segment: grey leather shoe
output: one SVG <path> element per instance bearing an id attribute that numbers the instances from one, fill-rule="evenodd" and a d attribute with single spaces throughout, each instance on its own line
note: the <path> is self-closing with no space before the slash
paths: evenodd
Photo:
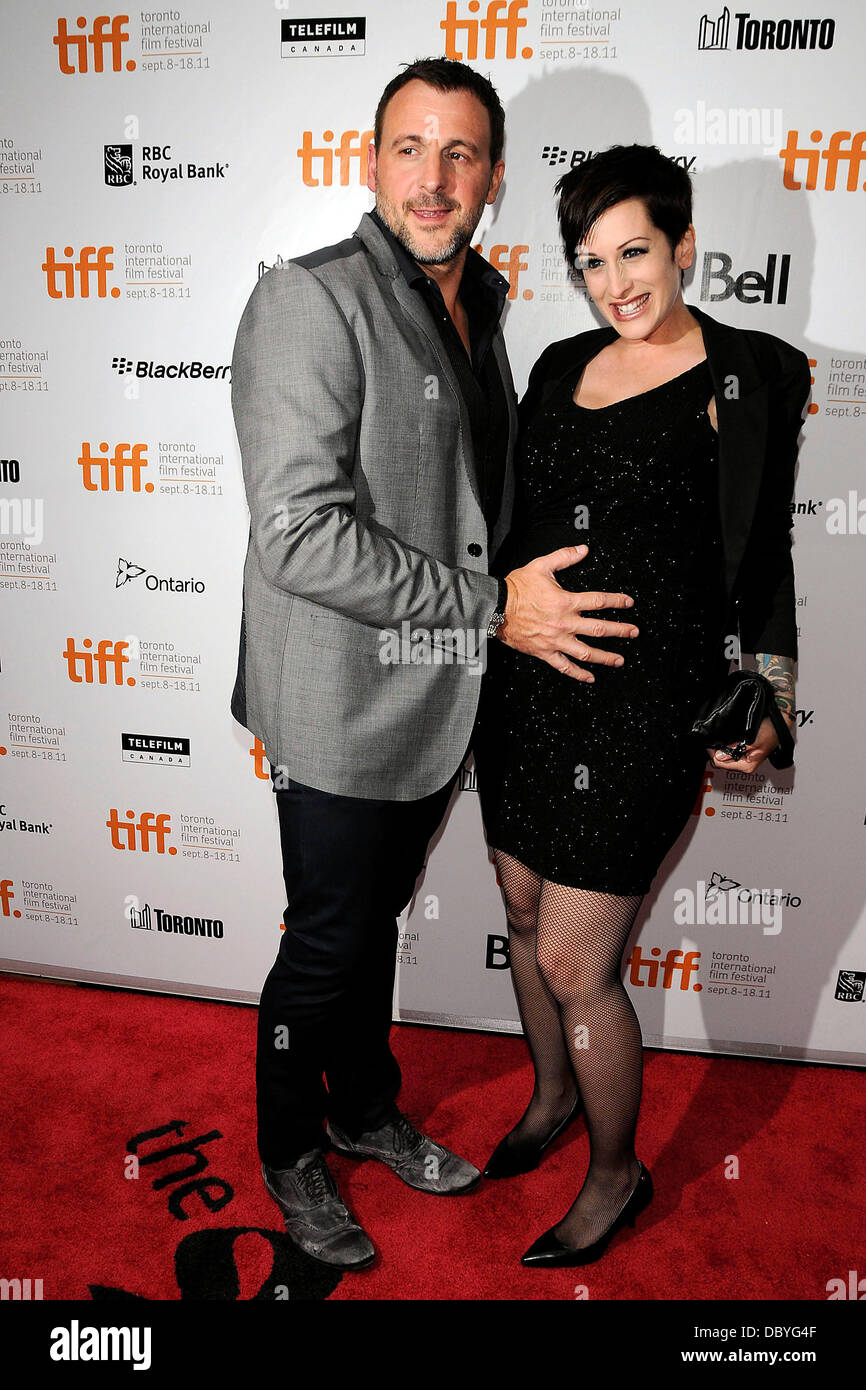
<path id="1" fill-rule="evenodd" d="M 342 1156 L 359 1159 L 372 1158 L 384 1162 L 410 1187 L 440 1195 L 451 1195 L 467 1192 L 478 1183 L 482 1174 L 476 1167 L 420 1132 L 395 1108 L 393 1117 L 378 1129 L 364 1132 L 354 1141 L 329 1120 L 325 1125 L 334 1150 Z"/>
<path id="2" fill-rule="evenodd" d="M 333 1176 L 328 1168 L 322 1148 L 317 1148 L 302 1156 L 294 1166 L 283 1170 L 272 1169 L 262 1162 L 262 1172 L 266 1189 L 279 1206 L 284 1216 L 287 1233 L 299 1248 L 321 1263 L 345 1269 L 357 1269 L 367 1267 L 375 1257 L 375 1246 L 341 1200 Z"/>

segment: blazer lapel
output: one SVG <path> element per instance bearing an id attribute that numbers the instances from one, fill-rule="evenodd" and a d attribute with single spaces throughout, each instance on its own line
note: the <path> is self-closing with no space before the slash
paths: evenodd
<path id="1" fill-rule="evenodd" d="M 515 488 L 515 475 L 513 461 L 517 430 L 517 413 L 514 387 L 504 339 L 499 329 L 494 335 L 491 349 L 495 356 L 507 402 L 508 420 L 505 466 L 501 502 L 495 523 L 491 530 L 489 557 L 492 561 L 510 527 Z"/>
<path id="2" fill-rule="evenodd" d="M 725 550 L 726 581 L 728 592 L 732 593 L 748 539 L 762 477 L 762 466 L 766 448 L 768 389 L 745 339 L 738 331 L 713 319 L 702 311 L 688 306 L 700 323 L 716 400 L 719 442 L 719 504 Z"/>
<path id="3" fill-rule="evenodd" d="M 363 242 L 374 258 L 378 267 L 389 279 L 393 293 L 403 311 L 428 341 L 438 362 L 441 374 L 453 391 L 458 407 L 463 445 L 461 460 L 465 477 L 478 506 L 482 510 L 482 500 L 476 476 L 470 417 L 456 376 L 436 325 L 420 295 L 407 284 L 396 263 L 385 239 L 372 219 L 365 212 L 355 233 Z M 507 484 L 513 488 L 513 481 L 510 477 L 510 461 L 514 440 L 514 425 L 509 417 Z M 502 376 L 509 402 L 514 390 L 505 358 L 506 376 Z M 503 347 L 497 353 L 497 362 L 502 373 Z M 498 340 L 494 337 L 494 348 Z"/>

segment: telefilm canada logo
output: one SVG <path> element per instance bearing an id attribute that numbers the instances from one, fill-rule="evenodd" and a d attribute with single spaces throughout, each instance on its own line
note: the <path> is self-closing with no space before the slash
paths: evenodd
<path id="1" fill-rule="evenodd" d="M 835 35 L 835 20 L 831 18 L 812 18 L 796 17 L 770 18 L 756 17 L 747 12 L 736 12 L 734 18 L 733 47 L 738 50 L 797 50 L 828 49 L 833 46 Z M 712 18 L 706 12 L 699 20 L 697 49 L 705 51 L 727 51 L 731 46 L 731 13 L 726 5 L 717 16 Z"/>
<path id="2" fill-rule="evenodd" d="M 143 587 L 152 592 L 203 594 L 206 588 L 204 581 L 193 577 L 184 578 L 170 577 L 162 577 L 123 557 L 118 557 L 114 589 L 119 589 L 146 575 Z"/>
<path id="3" fill-rule="evenodd" d="M 163 767 L 191 767 L 190 747 L 190 741 L 187 737 L 121 732 L 121 759 L 125 762 Z"/>
<path id="4" fill-rule="evenodd" d="M 137 379 L 160 380 L 230 380 L 231 365 L 206 364 L 196 360 L 189 362 L 162 363 L 147 359 L 134 359 L 121 355 L 112 356 L 111 369 L 121 376 L 132 373 Z"/>
<path id="5" fill-rule="evenodd" d="M 366 52 L 366 17 L 329 17 L 281 19 L 281 58 L 320 56 L 330 57 L 341 56 L 363 56 Z"/>

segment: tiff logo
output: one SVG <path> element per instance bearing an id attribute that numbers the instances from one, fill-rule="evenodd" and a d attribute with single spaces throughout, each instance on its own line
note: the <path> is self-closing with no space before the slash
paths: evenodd
<path id="1" fill-rule="evenodd" d="M 663 960 L 653 959 L 661 956 L 661 948 L 657 947 L 652 948 L 649 956 L 644 955 L 641 945 L 635 945 L 628 962 L 630 983 L 637 986 L 657 987 L 659 982 L 659 972 L 661 967 L 661 984 L 664 989 L 671 989 L 675 973 L 679 973 L 679 988 L 684 991 L 690 988 L 695 991 L 702 991 L 701 983 L 697 982 L 690 986 L 689 982 L 693 974 L 697 973 L 701 951 L 684 952 L 679 949 L 669 949 Z M 641 978 L 641 971 L 645 971 L 645 978 Z"/>
<path id="2" fill-rule="evenodd" d="M 322 137 L 322 145 L 314 147 L 312 131 L 303 131 L 302 145 L 296 152 L 301 161 L 302 181 L 308 187 L 329 186 L 333 184 L 334 158 L 339 163 L 339 185 L 349 186 L 352 161 L 358 160 L 358 183 L 363 186 L 367 180 L 368 146 L 374 135 L 373 130 L 350 130 L 342 132 L 337 149 L 327 148 L 334 139 L 333 130 L 324 130 Z M 320 162 L 321 179 L 314 176 L 313 160 Z"/>
<path id="3" fill-rule="evenodd" d="M 171 833 L 170 826 L 170 813 L 156 813 L 144 810 L 136 822 L 134 811 L 128 810 L 123 819 L 116 808 L 110 808 L 108 821 L 104 822 L 110 833 L 110 843 L 115 850 L 151 852 L 151 840 L 156 853 L 161 854 L 166 853 L 166 840 Z M 176 847 L 171 846 L 167 850 L 169 856 L 177 853 Z"/>
<path id="4" fill-rule="evenodd" d="M 866 149 L 866 132 L 837 131 L 832 134 L 825 149 L 821 150 L 820 145 L 824 138 L 821 130 L 813 130 L 808 138 L 819 147 L 813 150 L 799 145 L 799 131 L 791 129 L 784 148 L 778 152 L 783 162 L 783 184 L 786 189 L 798 190 L 805 186 L 807 190 L 815 190 L 818 186 L 818 178 L 821 160 L 826 163 L 823 187 L 828 191 L 835 190 L 839 163 L 846 160 L 848 167 L 846 186 L 847 191 L 857 191 L 860 185 L 860 169 Z M 806 160 L 806 174 L 805 185 L 794 177 L 800 160 Z M 842 147 L 850 141 L 848 150 Z"/>
<path id="5" fill-rule="evenodd" d="M 142 492 L 141 479 L 142 470 L 147 466 L 146 451 L 147 445 L 143 443 L 118 443 L 109 458 L 109 444 L 102 441 L 97 448 L 107 457 L 93 457 L 89 442 L 84 441 L 78 463 L 82 470 L 82 486 L 89 491 L 125 491 L 125 481 L 128 476 L 132 492 Z M 154 490 L 154 483 L 146 482 L 143 490 L 151 494 Z"/>
<path id="6" fill-rule="evenodd" d="M 508 299 L 512 301 L 517 298 L 519 273 L 528 269 L 528 261 L 523 259 L 523 255 L 529 251 L 529 245 L 518 245 L 510 246 L 501 244 L 492 246 L 487 258 L 491 266 L 505 276 L 509 283 Z M 528 289 L 523 291 L 523 300 L 533 299 L 533 291 Z M 482 243 L 477 243 L 473 249 L 483 254 Z"/>
<path id="7" fill-rule="evenodd" d="M 96 297 L 103 298 L 107 297 L 118 298 L 121 292 L 117 286 L 108 287 L 108 271 L 114 269 L 114 263 L 107 258 L 115 249 L 111 246 L 96 247 L 92 245 L 82 247 L 77 260 L 73 259 L 75 252 L 73 246 L 65 246 L 63 254 L 68 260 L 58 260 L 54 246 L 46 247 L 46 258 L 41 267 L 45 273 L 47 293 L 53 299 L 76 297 L 76 274 L 78 278 L 78 298 L 89 298 L 92 278 L 96 280 Z"/>
<path id="8" fill-rule="evenodd" d="M 484 18 L 459 18 L 457 0 L 447 0 L 445 17 L 439 24 L 445 35 L 445 56 L 453 60 L 477 59 L 479 30 L 485 34 L 484 58 L 491 59 L 503 54 L 497 52 L 497 39 L 500 32 L 505 34 L 505 58 L 516 58 L 519 30 L 526 27 L 527 19 L 520 13 L 527 9 L 527 0 L 488 0 Z M 468 0 L 467 9 L 471 15 L 477 15 L 482 8 L 480 0 Z M 525 59 L 531 58 L 533 51 L 531 47 L 522 47 L 519 55 Z M 459 34 L 465 35 L 462 41 L 466 48 L 457 48 Z"/>
<path id="9" fill-rule="evenodd" d="M 83 31 L 77 34 L 69 32 L 67 20 L 62 17 L 58 19 L 58 27 L 52 41 L 57 48 L 60 71 L 65 74 L 88 73 L 88 45 L 92 49 L 93 71 L 99 73 L 105 72 L 104 57 L 105 48 L 109 48 L 111 53 L 111 70 L 119 73 L 122 69 L 122 46 L 129 41 L 129 33 L 122 28 L 130 20 L 127 14 L 113 16 L 99 15 L 94 19 L 92 28 L 88 34 L 86 17 L 80 15 L 75 22 L 76 29 Z M 136 63 L 130 58 L 125 65 L 127 71 L 135 71 Z"/>
<path id="10" fill-rule="evenodd" d="M 81 649 L 76 647 L 74 638 L 70 636 L 61 654 L 67 662 L 67 674 L 72 683 L 96 683 L 104 685 L 109 684 L 109 667 L 113 673 L 114 686 L 133 686 L 137 683 L 134 677 L 123 677 L 123 668 L 129 661 L 129 643 L 121 640 L 101 639 L 95 652 L 91 650 L 93 645 L 92 638 L 83 639 Z"/>
<path id="11" fill-rule="evenodd" d="M 9 879 L 0 879 L 0 915 L 7 917 L 11 916 L 16 918 L 20 918 L 21 914 L 20 910 L 16 908 L 11 908 L 11 903 L 15 896 L 13 889 L 13 880 Z"/>

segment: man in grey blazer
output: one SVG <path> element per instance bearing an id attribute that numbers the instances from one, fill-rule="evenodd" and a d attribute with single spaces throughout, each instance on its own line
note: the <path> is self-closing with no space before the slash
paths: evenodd
<path id="1" fill-rule="evenodd" d="M 621 662 L 581 639 L 627 633 L 631 627 L 584 616 L 584 610 L 630 604 L 626 595 L 568 593 L 557 585 L 553 572 L 582 558 L 583 548 L 568 547 L 497 580 L 487 571 L 511 523 L 515 395 L 499 321 L 508 283 L 468 245 L 486 204 L 495 201 L 503 175 L 503 110 L 491 83 L 463 63 L 429 58 L 410 65 L 385 88 L 377 111 L 367 179 L 377 204 L 347 240 L 280 265 L 260 279 L 241 318 L 232 363 L 232 400 L 250 515 L 238 667 L 231 712 L 263 741 L 276 794 L 287 901 L 279 953 L 261 994 L 257 1057 L 258 1144 L 264 1179 L 296 1244 L 317 1260 L 345 1269 L 370 1264 L 376 1248 L 340 1198 L 324 1150 L 383 1161 L 410 1186 L 439 1195 L 466 1191 L 480 1179 L 478 1169 L 415 1129 L 395 1105 L 402 1074 L 389 1046 L 398 916 L 407 904 L 471 741 L 486 641 L 495 635 L 579 680 L 592 677 L 577 661 Z"/>

